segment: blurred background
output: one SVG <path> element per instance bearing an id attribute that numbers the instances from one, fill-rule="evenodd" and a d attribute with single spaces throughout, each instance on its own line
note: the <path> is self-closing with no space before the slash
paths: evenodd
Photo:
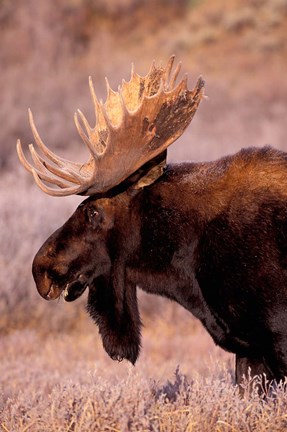
<path id="1" fill-rule="evenodd" d="M 146 75 L 153 59 L 166 63 L 172 53 L 183 63 L 183 72 L 188 72 L 190 88 L 200 74 L 205 78 L 207 100 L 203 101 L 192 123 L 183 136 L 169 151 L 169 160 L 173 162 L 185 160 L 211 160 L 244 147 L 270 145 L 287 150 L 286 133 L 287 107 L 287 0 L 59 0 L 55 2 L 40 0 L 0 0 L 0 62 L 1 66 L 0 87 L 1 100 L 0 109 L 1 134 L 0 139 L 1 216 L 0 223 L 0 331 L 4 332 L 23 327 L 39 325 L 49 319 L 49 329 L 68 329 L 79 325 L 79 317 L 86 316 L 83 308 L 84 298 L 72 304 L 56 303 L 49 304 L 38 296 L 31 277 L 31 263 L 35 253 L 49 234 L 64 222 L 81 200 L 77 197 L 55 198 L 44 195 L 33 183 L 32 179 L 18 162 L 15 150 L 16 139 L 20 137 L 25 148 L 33 140 L 28 123 L 27 107 L 32 109 L 37 127 L 45 143 L 60 155 L 76 160 L 85 160 L 87 153 L 77 134 L 73 121 L 73 114 L 79 107 L 93 123 L 92 105 L 88 89 L 88 76 L 92 75 L 98 96 L 105 98 L 105 76 L 109 77 L 112 88 L 116 89 L 122 78 L 129 79 L 132 61 L 138 74 Z M 142 312 L 150 317 L 169 307 L 172 314 L 180 313 L 175 305 L 143 296 Z"/>

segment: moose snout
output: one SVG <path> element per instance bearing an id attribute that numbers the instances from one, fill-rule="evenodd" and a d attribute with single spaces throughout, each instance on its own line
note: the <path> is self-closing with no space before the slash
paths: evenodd
<path id="1" fill-rule="evenodd" d="M 39 293 L 44 299 L 49 300 L 53 300 L 57 298 L 58 298 L 62 291 L 62 287 L 61 289 L 57 284 L 50 276 L 48 272 L 49 271 L 43 271 L 35 270 L 33 267 L 33 275 L 37 289 Z"/>
<path id="2" fill-rule="evenodd" d="M 35 256 L 32 267 L 32 271 L 35 283 L 38 291 L 41 296 L 47 300 L 52 300 L 58 298 L 62 291 L 57 282 L 55 276 L 52 276 L 52 273 L 50 269 L 51 265 L 50 261 L 47 256 L 39 253 Z"/>

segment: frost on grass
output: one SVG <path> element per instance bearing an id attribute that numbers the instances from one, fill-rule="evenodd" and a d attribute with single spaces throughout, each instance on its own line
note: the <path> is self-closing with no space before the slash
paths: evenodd
<path id="1" fill-rule="evenodd" d="M 4 431 L 66 431 L 82 432 L 95 431 L 213 431 L 284 431 L 287 426 L 287 394 L 284 385 L 279 386 L 275 393 L 264 401 L 255 391 L 249 398 L 241 398 L 237 388 L 233 386 L 230 375 L 221 364 L 221 378 L 212 375 L 207 378 L 198 376 L 189 381 L 177 368 L 172 382 L 159 384 L 130 369 L 126 377 L 112 384 L 97 373 L 88 373 L 80 378 L 64 380 L 54 385 L 49 392 L 43 392 L 41 388 L 23 390 L 14 398 L 8 399 L 2 408 L 1 425 Z"/>
<path id="2" fill-rule="evenodd" d="M 108 359 L 101 348 L 100 343 L 92 334 L 77 332 L 64 335 L 58 334 L 44 336 L 35 330 L 20 330 L 3 337 L 0 349 L 1 362 L 0 367 L 0 431 L 62 432 L 125 431 L 196 431 L 201 432 L 220 431 L 284 431 L 287 427 L 287 383 L 279 385 L 268 397 L 262 398 L 258 393 L 258 382 L 247 379 L 245 383 L 247 397 L 240 397 L 238 388 L 233 385 L 234 379 L 228 359 L 223 357 L 219 360 L 205 356 L 200 360 L 205 364 L 205 370 L 198 372 L 192 356 L 190 360 L 190 366 L 187 373 L 182 373 L 182 367 L 186 370 L 186 363 L 174 368 L 172 373 L 166 369 L 164 357 L 155 357 L 153 352 L 148 349 L 149 355 L 143 354 L 143 359 L 134 367 L 124 362 L 119 364 Z M 168 339 L 154 341 L 158 345 L 169 344 Z M 195 333 L 201 330 L 194 328 Z"/>

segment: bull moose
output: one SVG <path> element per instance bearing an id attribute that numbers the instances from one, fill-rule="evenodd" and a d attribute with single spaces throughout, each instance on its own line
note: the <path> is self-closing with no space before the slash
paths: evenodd
<path id="1" fill-rule="evenodd" d="M 174 300 L 198 318 L 217 344 L 224 349 L 236 354 L 236 381 L 240 382 L 242 376 L 251 367 L 253 375 L 264 373 L 270 379 L 280 380 L 287 375 L 287 154 L 269 147 L 243 149 L 236 154 L 212 162 L 171 164 L 166 163 L 167 147 L 181 135 L 192 119 L 204 94 L 204 81 L 200 77 L 192 91 L 188 89 L 186 76 L 178 82 L 180 63 L 175 69 L 173 55 L 165 67 L 153 64 L 148 74 L 143 77 L 132 71 L 130 82 L 123 81 L 117 92 L 112 91 L 107 80 L 107 97 L 105 104 L 97 99 L 91 78 L 89 82 L 96 116 L 96 125 L 92 128 L 80 110 L 75 115 L 75 122 L 79 135 L 90 151 L 90 156 L 86 164 L 74 163 L 57 156 L 44 145 L 36 129 L 31 111 L 29 117 L 33 136 L 42 156 L 30 144 L 33 166 L 25 157 L 19 139 L 17 145 L 18 156 L 25 168 L 32 173 L 37 184 L 45 192 L 53 196 L 77 194 L 89 196 L 79 206 L 67 222 L 47 239 L 34 258 L 32 271 L 39 294 L 47 300 L 56 299 L 62 294 L 66 301 L 74 301 L 88 288 L 88 312 L 98 326 L 105 349 L 112 359 L 126 359 L 134 364 L 139 356 L 141 337 L 141 322 L 137 301 L 137 288 Z"/>

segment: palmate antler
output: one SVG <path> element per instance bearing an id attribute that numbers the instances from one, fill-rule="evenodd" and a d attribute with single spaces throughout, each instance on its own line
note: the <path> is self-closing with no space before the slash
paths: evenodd
<path id="1" fill-rule="evenodd" d="M 111 89 L 107 80 L 107 98 L 105 104 L 97 99 L 91 78 L 89 84 L 95 110 L 96 120 L 96 126 L 92 128 L 83 114 L 79 109 L 75 116 L 75 123 L 79 134 L 89 149 L 90 155 L 89 160 L 84 164 L 71 162 L 57 156 L 44 145 L 36 129 L 31 111 L 29 109 L 29 119 L 35 142 L 47 159 L 42 158 L 36 151 L 32 143 L 29 147 L 34 164 L 34 168 L 25 158 L 20 141 L 17 142 L 17 150 L 20 161 L 28 171 L 32 173 L 37 184 L 45 192 L 54 196 L 64 196 L 74 194 L 90 195 L 98 193 L 104 193 L 121 183 L 146 163 L 159 155 L 182 134 L 192 119 L 204 93 L 204 82 L 200 77 L 193 90 L 187 90 L 187 75 L 176 85 L 181 65 L 179 64 L 172 73 L 174 57 L 172 55 L 166 67 L 157 67 L 153 64 L 148 74 L 144 77 L 139 76 L 132 69 L 130 82 L 123 81 L 117 92 Z M 59 188 L 49 187 L 44 183 L 49 183 Z"/>

